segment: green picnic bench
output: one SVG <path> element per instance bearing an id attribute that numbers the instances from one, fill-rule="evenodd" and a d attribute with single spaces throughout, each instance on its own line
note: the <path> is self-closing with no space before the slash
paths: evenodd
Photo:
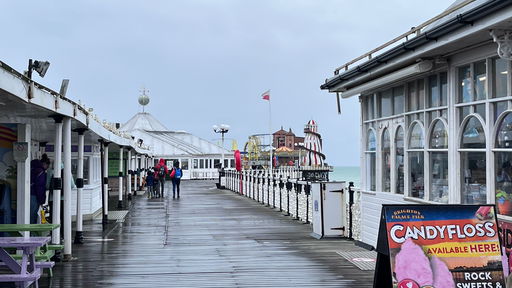
<path id="1" fill-rule="evenodd" d="M 22 235 L 22 232 L 29 232 L 36 236 L 47 236 L 52 230 L 60 228 L 60 224 L 52 224 L 49 223 L 45 224 L 0 224 L 0 232 L 4 232 L 9 234 L 13 236 L 18 236 Z M 41 261 L 40 266 L 43 268 L 49 269 L 49 276 L 52 277 L 53 273 L 52 269 L 53 265 L 47 266 L 41 263 L 50 262 L 52 261 L 50 260 L 55 254 L 57 250 L 62 250 L 64 247 L 64 245 L 54 244 L 47 244 L 42 247 L 36 251 L 35 255 L 36 261 Z M 13 254 L 10 256 L 16 260 L 21 260 L 22 256 L 23 255 Z"/>

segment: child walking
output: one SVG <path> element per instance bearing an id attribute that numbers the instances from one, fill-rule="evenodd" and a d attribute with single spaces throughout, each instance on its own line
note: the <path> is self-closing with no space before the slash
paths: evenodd
<path id="1" fill-rule="evenodd" d="M 154 192 L 154 172 L 150 169 L 149 168 L 148 174 L 146 178 L 146 183 L 148 198 L 150 199 L 155 197 Z"/>

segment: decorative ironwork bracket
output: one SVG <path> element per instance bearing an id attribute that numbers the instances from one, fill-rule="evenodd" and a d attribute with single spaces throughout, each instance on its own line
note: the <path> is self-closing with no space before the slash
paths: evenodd
<path id="1" fill-rule="evenodd" d="M 498 44 L 498 47 L 497 52 L 499 57 L 503 59 L 510 60 L 512 60 L 512 31 L 510 30 L 490 30 L 490 34 L 493 38 L 493 41 Z M 498 34 L 502 34 L 499 37 Z"/>

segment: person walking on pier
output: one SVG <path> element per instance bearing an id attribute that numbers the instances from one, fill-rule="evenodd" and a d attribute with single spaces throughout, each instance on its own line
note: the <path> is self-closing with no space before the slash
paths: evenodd
<path id="1" fill-rule="evenodd" d="M 172 180 L 173 188 L 173 198 L 175 198 L 176 194 L 176 188 L 177 190 L 177 198 L 180 198 L 180 185 L 182 174 L 183 176 L 182 170 L 179 166 L 179 162 L 177 161 L 175 162 L 174 162 L 172 171 L 171 172 L 170 176 Z"/>
<path id="2" fill-rule="evenodd" d="M 148 174 L 146 178 L 146 186 L 147 190 L 148 198 L 153 198 L 157 195 L 155 195 L 154 186 L 154 180 L 155 180 L 154 176 L 154 172 L 152 169 L 148 169 Z"/>
<path id="3" fill-rule="evenodd" d="M 161 197 L 164 197 L 164 193 L 165 179 L 167 174 L 168 176 L 168 169 L 166 165 L 165 164 L 165 160 L 161 158 L 159 161 L 159 162 L 155 167 L 155 179 L 159 178 L 158 179 L 158 180 L 160 188 L 159 194 L 160 192 Z"/>
<path id="4" fill-rule="evenodd" d="M 46 183 L 47 175 L 46 171 L 50 165 L 50 161 L 47 155 L 43 154 L 41 159 L 35 159 L 31 161 L 31 177 L 30 190 L 31 194 L 30 207 L 30 224 L 37 224 L 39 207 L 46 202 Z"/>

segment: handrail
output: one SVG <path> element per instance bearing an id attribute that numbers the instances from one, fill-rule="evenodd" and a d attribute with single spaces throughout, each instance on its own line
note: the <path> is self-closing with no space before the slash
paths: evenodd
<path id="1" fill-rule="evenodd" d="M 451 8 L 446 10 L 440 14 L 423 23 L 416 27 L 411 28 L 411 30 L 400 35 L 391 40 L 368 52 L 340 66 L 334 70 L 334 75 L 338 75 L 340 70 L 344 69 L 346 72 L 349 68 L 349 66 L 367 57 L 368 57 L 368 60 L 371 60 L 373 56 L 372 55 L 377 52 L 405 38 L 407 42 L 409 35 L 416 33 L 416 37 L 420 35 L 422 29 L 438 20 L 471 3 L 477 0 L 467 0 L 458 4 Z"/>

